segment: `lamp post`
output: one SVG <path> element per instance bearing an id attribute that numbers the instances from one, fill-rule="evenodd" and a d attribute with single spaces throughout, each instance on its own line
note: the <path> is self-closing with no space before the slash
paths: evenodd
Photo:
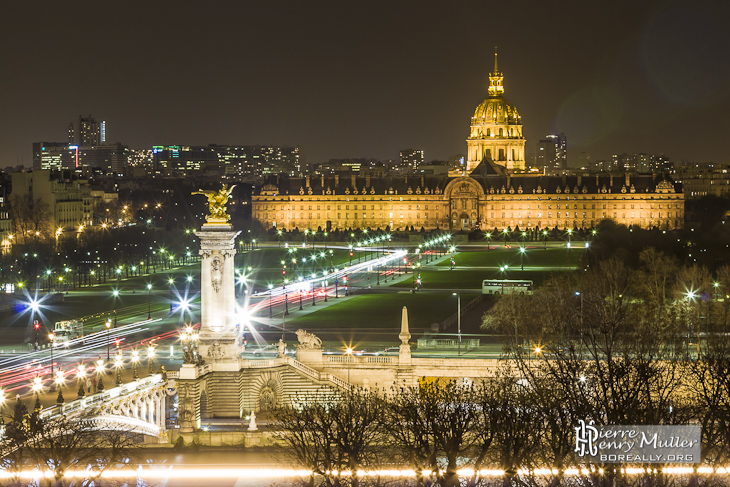
<path id="1" fill-rule="evenodd" d="M 507 245 L 508 231 L 506 228 L 504 230 L 503 228 L 503 233 L 505 241 L 505 246 Z"/>
<path id="2" fill-rule="evenodd" d="M 54 344 L 55 334 L 53 333 L 49 333 L 48 337 L 49 337 L 51 348 L 51 376 L 53 376 L 54 372 L 54 362 L 53 358 Z"/>
<path id="3" fill-rule="evenodd" d="M 273 317 L 272 308 L 272 294 L 273 284 L 268 284 L 269 294 L 269 317 L 271 318 Z"/>
<path id="4" fill-rule="evenodd" d="M 103 381 L 103 377 L 105 369 L 103 358 L 96 361 L 96 371 L 98 379 L 96 392 L 103 392 L 105 387 Z"/>
<path id="5" fill-rule="evenodd" d="M 570 248 L 571 248 L 571 239 L 573 230 L 571 229 L 567 229 L 568 237 L 568 242 L 567 247 Z"/>
<path id="6" fill-rule="evenodd" d="M 110 333 L 111 325 L 112 325 L 111 321 L 107 318 L 105 325 L 107 331 L 106 336 L 107 334 L 107 361 L 111 360 L 110 359 Z"/>
<path id="7" fill-rule="evenodd" d="M 148 296 L 148 320 L 151 319 L 151 294 L 152 284 L 150 283 L 147 284 Z"/>
<path id="8" fill-rule="evenodd" d="M 62 388 L 65 381 L 65 376 L 62 370 L 58 370 L 55 377 L 54 381 L 55 385 L 58 389 L 57 404 L 63 404 L 64 398 L 62 392 Z M 2 400 L 0 399 L 0 405 Z"/>
<path id="9" fill-rule="evenodd" d="M 458 344 L 458 355 L 460 355 L 461 341 L 461 324 L 460 301 L 460 293 L 457 292 L 452 294 L 457 297 L 457 322 Z"/>
<path id="10" fill-rule="evenodd" d="M 150 376 L 154 374 L 153 365 L 153 360 L 155 357 L 155 350 L 154 346 L 149 346 L 147 352 L 148 361 L 149 369 L 148 371 Z"/>
<path id="11" fill-rule="evenodd" d="M 347 364 L 348 364 L 347 373 L 348 395 L 350 392 L 351 387 L 350 380 L 350 363 L 352 359 L 352 357 L 353 349 L 348 347 L 346 350 Z"/>
<path id="12" fill-rule="evenodd" d="M 544 242 L 544 250 L 547 250 L 547 246 L 548 232 L 547 230 L 543 230 Z"/>
<path id="13" fill-rule="evenodd" d="M 85 387 L 86 371 L 84 364 L 79 364 L 77 368 L 76 376 L 79 383 L 79 390 L 78 397 L 81 398 L 85 395 L 85 390 L 84 385 Z"/>
<path id="14" fill-rule="evenodd" d="M 133 375 L 134 380 L 138 380 L 139 379 L 138 370 L 138 363 L 140 359 L 139 352 L 140 351 L 135 350 L 133 351 L 132 352 L 132 360 L 134 367 L 134 377 Z"/>
<path id="15" fill-rule="evenodd" d="M 697 318 L 696 322 L 697 334 L 697 347 L 698 361 L 699 359 L 701 349 L 700 344 L 700 326 L 699 317 L 700 311 L 698 305 L 697 310 Z M 694 304 L 697 293 L 694 291 L 688 291 L 686 294 L 688 301 L 690 301 Z"/>
<path id="16" fill-rule="evenodd" d="M 115 357 L 114 365 L 116 369 L 116 386 L 121 386 L 122 382 L 121 373 L 121 369 L 123 366 L 123 356 L 120 350 Z"/>
<path id="17" fill-rule="evenodd" d="M 524 268 L 524 255 L 526 250 L 524 246 L 521 246 L 519 250 L 520 256 L 520 261 L 521 269 L 523 272 Z"/>
<path id="18" fill-rule="evenodd" d="M 168 279 L 169 289 L 170 311 L 172 314 L 173 308 L 173 287 L 174 281 L 173 277 Z"/>
<path id="19" fill-rule="evenodd" d="M 327 289 L 326 281 L 323 280 L 321 286 L 323 290 L 324 294 L 324 302 L 328 302 Z"/>
<path id="20" fill-rule="evenodd" d="M 486 236 L 488 243 L 488 251 L 491 250 L 491 232 L 487 232 L 486 235 Z"/>
<path id="21" fill-rule="evenodd" d="M 339 282 L 337 276 L 335 279 L 335 292 L 336 290 L 335 298 L 338 298 L 338 286 Z"/>
<path id="22" fill-rule="evenodd" d="M 114 328 L 118 327 L 117 326 L 117 312 L 116 308 L 117 304 L 117 299 L 119 295 L 119 291 L 115 289 L 112 294 L 113 294 L 114 304 L 114 308 L 113 312 L 114 316 Z"/>
<path id="23" fill-rule="evenodd" d="M 288 294 L 286 286 L 286 284 L 284 284 L 283 289 L 285 296 L 285 310 L 284 314 L 287 315 L 289 315 L 288 304 Z"/>

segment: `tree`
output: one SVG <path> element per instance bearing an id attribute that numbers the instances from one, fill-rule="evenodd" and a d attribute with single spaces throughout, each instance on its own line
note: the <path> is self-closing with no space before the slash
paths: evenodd
<path id="1" fill-rule="evenodd" d="M 273 411 L 276 428 L 281 431 L 280 437 L 286 447 L 280 451 L 286 459 L 311 470 L 315 474 L 326 477 L 328 485 L 349 485 L 356 487 L 363 484 L 357 474 L 346 477 L 332 475 L 332 472 L 350 471 L 354 473 L 367 466 L 379 465 L 379 453 L 384 443 L 381 426 L 384 410 L 383 398 L 377 393 L 361 389 L 354 389 L 343 394 L 325 390 L 318 393 L 304 394 L 295 398 L 290 406 L 281 406 Z M 308 485 L 314 486 L 314 476 L 309 479 Z"/>
<path id="2" fill-rule="evenodd" d="M 106 425 L 102 431 L 91 418 L 58 416 L 50 418 L 41 418 L 38 409 L 29 414 L 19 399 L 13 418 L 6 428 L 6 434 L 0 442 L 0 454 L 2 458 L 2 466 L 15 474 L 17 480 L 21 470 L 29 470 L 38 469 L 52 472 L 52 476 L 41 479 L 39 486 L 46 482 L 49 487 L 64 487 L 75 482 L 65 477 L 65 473 L 70 470 L 87 472 L 86 477 L 73 484 L 85 487 L 98 484 L 100 478 L 106 470 L 134 463 L 131 459 L 135 457 L 134 448 L 139 441 L 136 435 L 128 433 L 123 425 Z"/>
<path id="3" fill-rule="evenodd" d="M 21 244 L 38 243 L 50 238 L 54 231 L 53 226 L 54 218 L 49 204 L 44 201 L 40 198 L 34 200 L 30 194 L 24 196 L 16 195 L 10 198 L 9 210 L 12 228 L 16 243 Z"/>

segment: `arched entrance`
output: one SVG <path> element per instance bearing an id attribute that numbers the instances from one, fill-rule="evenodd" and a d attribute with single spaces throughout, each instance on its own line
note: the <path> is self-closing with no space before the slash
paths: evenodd
<path id="1" fill-rule="evenodd" d="M 459 217 L 459 230 L 468 231 L 470 230 L 470 224 L 469 215 L 466 213 L 461 213 Z"/>

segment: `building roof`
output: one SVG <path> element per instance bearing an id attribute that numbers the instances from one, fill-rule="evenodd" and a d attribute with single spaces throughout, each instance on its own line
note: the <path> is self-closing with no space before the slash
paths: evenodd
<path id="1" fill-rule="evenodd" d="M 643 193 L 681 193 L 682 185 L 658 175 L 641 175 L 635 174 L 621 175 L 559 176 L 540 176 L 525 174 L 507 174 L 504 169 L 485 159 L 469 177 L 480 184 L 486 194 L 590 194 Z M 272 176 L 267 179 L 258 194 L 263 196 L 284 195 L 373 195 L 396 194 L 400 195 L 417 194 L 443 194 L 446 187 L 455 177 L 423 175 L 425 176 L 367 177 L 331 177 L 314 176 L 309 178 L 292 178 L 280 176 Z"/>

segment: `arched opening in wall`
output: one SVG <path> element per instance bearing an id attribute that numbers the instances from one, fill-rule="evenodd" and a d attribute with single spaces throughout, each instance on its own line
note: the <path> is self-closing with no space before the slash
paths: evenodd
<path id="1" fill-rule="evenodd" d="M 502 161 L 506 160 L 505 155 L 505 150 L 503 149 L 499 149 L 499 156 L 498 160 Z"/>
<path id="2" fill-rule="evenodd" d="M 259 411 L 267 411 L 272 409 L 276 406 L 277 402 L 276 391 L 276 383 L 272 378 L 262 387 L 259 396 Z"/>
<path id="3" fill-rule="evenodd" d="M 487 128 L 486 131 L 486 136 L 489 136 L 487 137 L 491 136 L 491 132 L 490 128 Z"/>
<path id="4" fill-rule="evenodd" d="M 498 133 L 499 137 L 503 137 L 504 136 L 504 132 L 503 128 L 500 128 Z"/>
<path id="5" fill-rule="evenodd" d="M 201 419 L 206 419 L 210 418 L 209 405 L 207 391 L 204 390 L 201 395 L 200 402 L 200 413 Z"/>
<path id="6" fill-rule="evenodd" d="M 461 213 L 460 217 L 459 215 L 459 220 L 460 224 L 459 229 L 462 230 L 468 231 L 470 229 L 470 225 L 469 216 L 467 213 Z"/>

